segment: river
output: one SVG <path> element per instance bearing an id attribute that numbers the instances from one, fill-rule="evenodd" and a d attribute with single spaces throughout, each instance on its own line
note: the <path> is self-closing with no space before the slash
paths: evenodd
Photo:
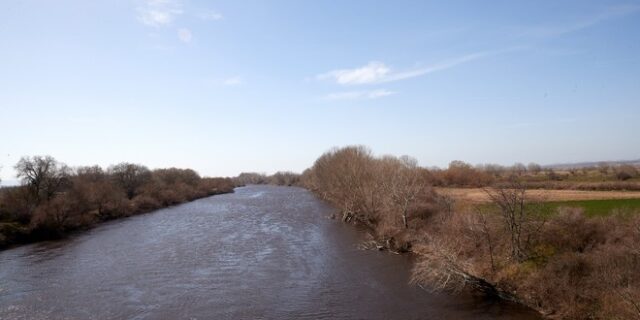
<path id="1" fill-rule="evenodd" d="M 358 249 L 365 235 L 352 226 L 327 218 L 333 209 L 304 189 L 268 186 L 249 186 L 236 189 L 236 193 L 215 196 L 137 216 L 110 222 L 61 240 L 22 246 L 0 252 L 0 319 L 282 319 L 538 319 L 534 312 L 511 304 L 485 301 L 471 296 L 428 292 L 408 283 L 411 264 L 411 256 Z"/>

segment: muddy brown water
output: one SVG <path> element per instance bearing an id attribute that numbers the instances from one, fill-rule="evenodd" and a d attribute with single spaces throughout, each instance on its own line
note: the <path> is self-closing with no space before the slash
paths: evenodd
<path id="1" fill-rule="evenodd" d="M 63 240 L 23 246 L 0 252 L 0 319 L 538 319 L 534 312 L 516 305 L 486 301 L 472 296 L 431 293 L 408 283 L 412 257 L 357 249 L 365 234 L 352 226 L 328 218 L 333 209 L 304 189 L 267 186 L 251 186 L 236 189 L 234 194 L 220 195 L 138 216 L 111 222 Z"/>

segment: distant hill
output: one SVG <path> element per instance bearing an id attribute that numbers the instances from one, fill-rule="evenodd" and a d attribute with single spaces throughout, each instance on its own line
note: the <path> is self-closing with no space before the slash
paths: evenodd
<path id="1" fill-rule="evenodd" d="M 606 163 L 609 165 L 613 166 L 626 164 L 631 165 L 640 166 L 640 158 L 635 160 L 627 160 L 605 161 L 589 162 L 567 163 L 557 164 L 545 165 L 544 168 L 562 169 L 577 168 L 592 167 L 597 166 L 602 163 Z"/>

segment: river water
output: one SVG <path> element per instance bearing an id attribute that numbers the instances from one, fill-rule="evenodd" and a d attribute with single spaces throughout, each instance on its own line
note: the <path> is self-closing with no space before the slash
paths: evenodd
<path id="1" fill-rule="evenodd" d="M 267 186 L 238 187 L 234 194 L 219 195 L 142 215 L 107 223 L 63 240 L 23 246 L 0 252 L 0 319 L 457 319 L 537 319 L 535 313 L 517 306 L 486 301 L 468 296 L 430 293 L 408 283 L 411 264 L 411 256 L 357 249 L 365 235 L 352 226 L 326 218 L 333 212 L 331 208 L 304 189 Z"/>

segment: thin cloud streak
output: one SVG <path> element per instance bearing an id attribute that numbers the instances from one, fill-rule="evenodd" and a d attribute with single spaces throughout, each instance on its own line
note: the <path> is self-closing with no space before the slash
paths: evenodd
<path id="1" fill-rule="evenodd" d="M 348 100 L 377 99 L 389 96 L 396 94 L 396 92 L 391 91 L 384 89 L 377 89 L 379 90 L 363 91 L 352 91 L 332 93 L 327 95 L 324 99 L 331 100 Z"/>
<path id="2" fill-rule="evenodd" d="M 380 80 L 388 75 L 391 69 L 381 62 L 373 61 L 362 67 L 351 69 L 344 69 L 334 70 L 317 76 L 316 78 L 320 80 L 333 80 L 342 85 L 369 84 L 379 82 Z"/>
<path id="3" fill-rule="evenodd" d="M 445 61 L 423 68 L 396 73 L 389 76 L 381 80 L 380 82 L 390 82 L 402 80 L 421 76 L 435 72 L 444 70 L 452 68 L 462 64 L 476 60 L 493 55 L 497 54 L 497 52 L 480 52 L 466 55 L 456 58 Z"/>
<path id="4" fill-rule="evenodd" d="M 339 69 L 315 76 L 319 80 L 331 80 L 340 85 L 357 85 L 385 83 L 403 80 L 421 76 L 435 72 L 448 69 L 476 60 L 504 53 L 521 49 L 523 47 L 514 47 L 505 50 L 487 51 L 473 53 L 443 61 L 423 68 L 418 68 L 405 71 L 394 71 L 383 63 L 377 61 L 373 61 L 362 67 L 351 69 Z"/>
<path id="5" fill-rule="evenodd" d="M 225 79 L 222 83 L 226 86 L 237 86 L 243 84 L 243 79 L 239 76 L 235 76 Z"/>
<path id="6" fill-rule="evenodd" d="M 624 17 L 640 11 L 640 5 L 624 5 L 620 6 L 614 6 L 610 7 L 596 15 L 573 23 L 561 26 L 547 26 L 530 28 L 521 33 L 520 36 L 524 37 L 545 38 L 552 38 L 579 31 L 612 19 Z"/>
<path id="7" fill-rule="evenodd" d="M 198 13 L 197 16 L 199 18 L 202 20 L 209 21 L 216 21 L 221 20 L 225 17 L 223 15 L 215 11 L 206 11 L 204 12 Z"/>

